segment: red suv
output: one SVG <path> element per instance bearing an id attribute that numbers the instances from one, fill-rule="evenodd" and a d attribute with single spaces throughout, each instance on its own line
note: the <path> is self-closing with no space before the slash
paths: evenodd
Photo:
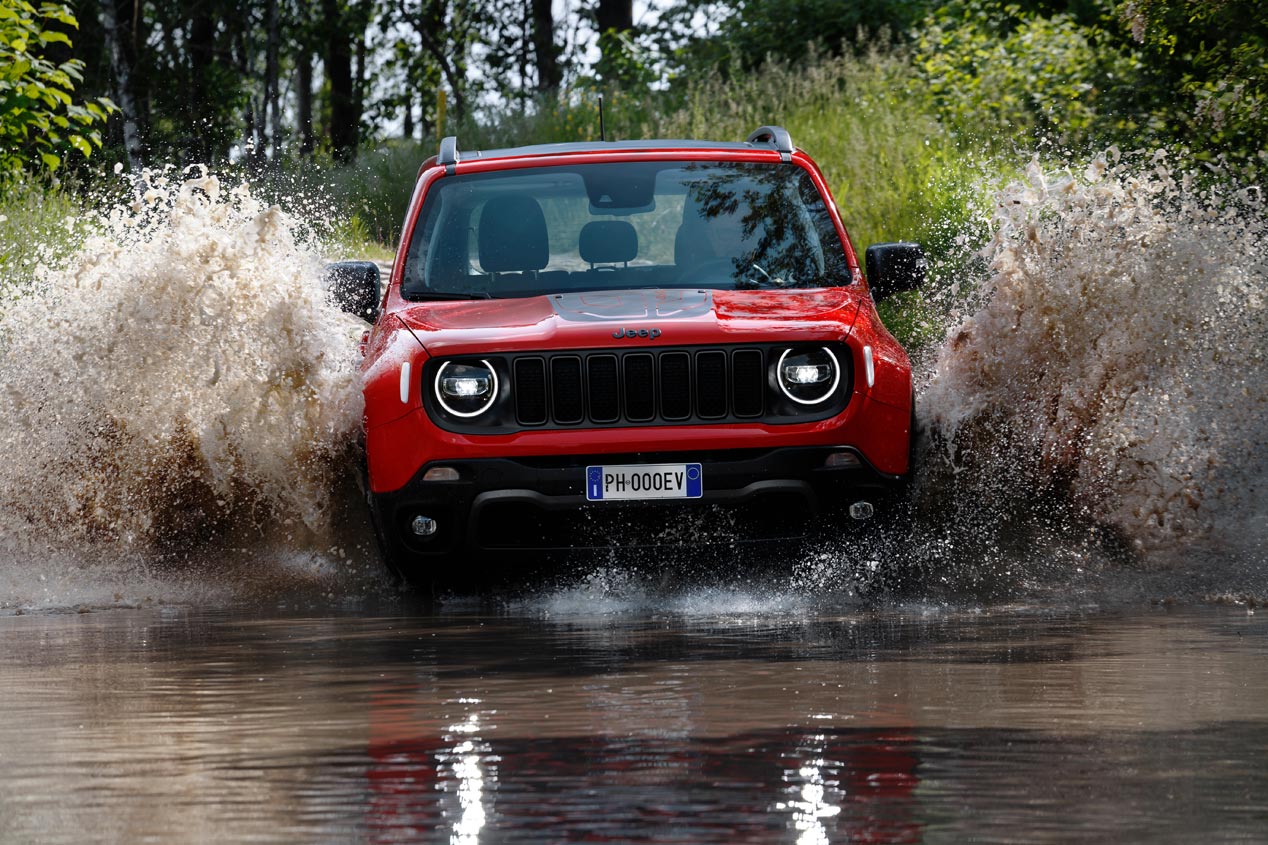
<path id="1" fill-rule="evenodd" d="M 804 535 L 813 515 L 836 512 L 865 520 L 910 474 L 913 398 L 909 358 L 878 319 L 873 300 L 923 281 L 925 259 L 915 243 L 880 244 L 867 249 L 867 281 L 820 170 L 781 127 L 761 127 L 742 143 L 655 141 L 573 143 L 465 153 L 450 136 L 420 170 L 386 292 L 381 298 L 375 265 L 355 262 L 333 265 L 334 296 L 343 307 L 374 322 L 364 347 L 365 445 L 369 502 L 387 565 L 411 583 L 476 579 L 538 551 L 550 556 L 579 549 L 781 540 Z"/>

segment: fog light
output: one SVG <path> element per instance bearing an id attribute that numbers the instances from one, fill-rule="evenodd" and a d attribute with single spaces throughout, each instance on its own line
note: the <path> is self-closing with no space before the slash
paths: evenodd
<path id="1" fill-rule="evenodd" d="M 861 467 L 861 462 L 857 455 L 852 452 L 845 451 L 831 454 L 825 459 L 824 466 L 827 468 L 832 468 L 849 469 Z"/>
<path id="2" fill-rule="evenodd" d="M 425 537 L 434 535 L 438 529 L 438 524 L 434 519 L 422 515 L 418 515 L 412 520 L 411 529 L 416 536 Z"/>
<path id="3" fill-rule="evenodd" d="M 850 505 L 849 510 L 849 514 L 853 519 L 861 521 L 871 518 L 875 512 L 873 506 L 870 502 L 864 501 L 859 501 Z"/>
<path id="4" fill-rule="evenodd" d="M 449 467 L 435 467 L 428 470 L 423 477 L 423 481 L 455 481 L 459 480 L 459 473 L 455 468 Z"/>

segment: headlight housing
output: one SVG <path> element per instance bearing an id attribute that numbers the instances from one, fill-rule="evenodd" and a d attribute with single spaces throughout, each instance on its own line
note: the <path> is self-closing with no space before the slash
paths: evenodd
<path id="1" fill-rule="evenodd" d="M 497 373 L 486 359 L 478 362 L 446 362 L 437 371 L 434 384 L 434 394 L 441 407 L 452 416 L 463 418 L 473 418 L 485 413 L 495 403 L 499 387 Z"/>
<path id="2" fill-rule="evenodd" d="M 808 349 L 787 349 L 781 354 L 776 369 L 776 379 L 781 392 L 790 400 L 801 405 L 816 405 L 828 400 L 835 392 L 840 382 L 841 370 L 838 360 L 833 352 L 826 347 Z"/>

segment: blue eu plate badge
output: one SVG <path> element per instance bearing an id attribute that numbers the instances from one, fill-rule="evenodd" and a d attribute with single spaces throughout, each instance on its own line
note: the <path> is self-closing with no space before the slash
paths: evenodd
<path id="1" fill-rule="evenodd" d="M 588 466 L 586 473 L 586 493 L 588 501 L 623 500 L 687 499 L 702 498 L 703 476 L 701 464 L 682 464 Z"/>

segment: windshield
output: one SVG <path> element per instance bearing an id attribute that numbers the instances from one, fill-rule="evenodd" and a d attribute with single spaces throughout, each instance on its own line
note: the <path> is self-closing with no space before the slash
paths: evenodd
<path id="1" fill-rule="evenodd" d="M 835 286 L 851 283 L 842 245 L 824 202 L 807 172 L 795 164 L 660 161 L 589 164 L 499 171 L 442 178 L 430 188 L 408 249 L 402 292 L 407 299 L 494 298 L 532 296 L 557 292 L 643 288 L 775 289 Z"/>

